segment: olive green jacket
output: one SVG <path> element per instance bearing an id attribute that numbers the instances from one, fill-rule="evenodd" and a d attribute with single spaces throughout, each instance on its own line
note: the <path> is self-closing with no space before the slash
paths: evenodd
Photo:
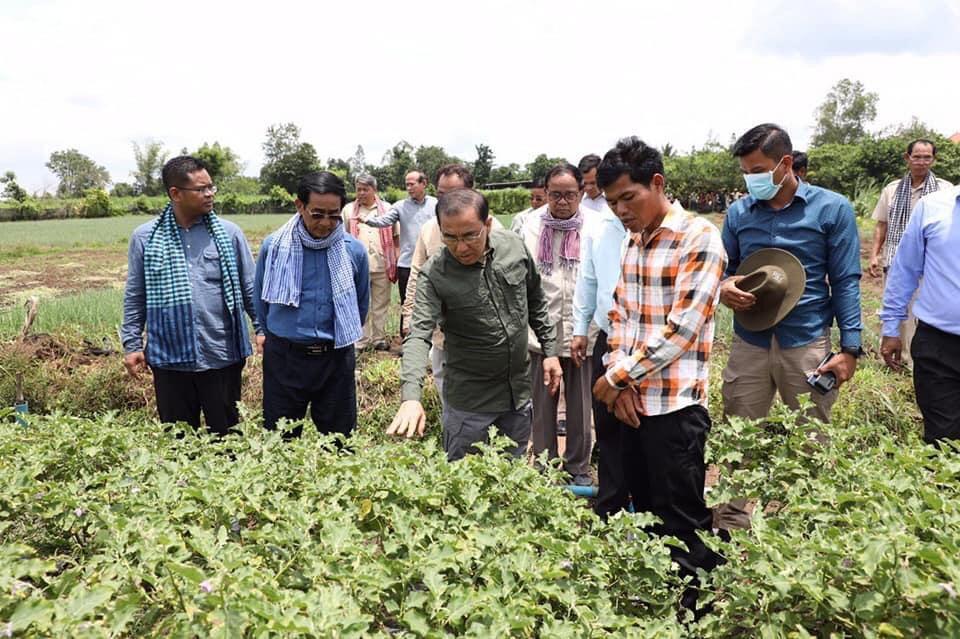
<path id="1" fill-rule="evenodd" d="M 429 361 L 429 353 L 434 329 L 438 324 L 445 334 L 446 361 L 444 371 L 445 401 L 455 409 L 474 412 L 505 412 L 518 409 L 531 398 L 527 326 L 533 329 L 546 357 L 557 356 L 556 328 L 549 320 L 546 301 L 534 260 L 518 236 L 507 230 L 494 230 L 490 233 L 484 261 L 465 267 L 445 248 L 428 260 L 419 274 L 409 335 L 405 338 L 401 373 L 403 401 L 420 399 L 422 384 Z"/>

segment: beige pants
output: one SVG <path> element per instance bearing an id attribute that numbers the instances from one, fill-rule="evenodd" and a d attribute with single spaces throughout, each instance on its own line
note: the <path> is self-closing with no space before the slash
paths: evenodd
<path id="1" fill-rule="evenodd" d="M 915 291 L 908 305 L 908 319 L 900 323 L 899 332 L 902 346 L 901 359 L 901 363 L 905 366 L 912 369 L 912 359 L 910 353 L 910 347 L 916 331 L 917 321 L 913 313 L 913 307 L 919 288 Z M 884 269 L 882 277 L 882 287 L 885 292 L 888 272 L 888 269 Z"/>
<path id="2" fill-rule="evenodd" d="M 795 348 L 781 349 L 774 336 L 770 349 L 753 346 L 734 335 L 727 365 L 722 374 L 722 394 L 725 416 L 737 416 L 752 419 L 761 419 L 767 416 L 777 392 L 785 404 L 794 409 L 799 409 L 799 396 L 809 394 L 813 404 L 811 414 L 824 422 L 829 422 L 831 407 L 838 397 L 836 389 L 824 395 L 812 390 L 806 382 L 807 375 L 815 370 L 830 349 L 829 336 L 824 336 L 807 345 Z M 747 499 L 738 499 L 715 508 L 715 525 L 723 529 L 749 528 L 750 516 L 746 509 Z"/>
<path id="3" fill-rule="evenodd" d="M 386 339 L 385 327 L 391 299 L 391 284 L 385 271 L 370 273 L 370 303 L 366 321 L 363 327 L 363 336 L 356 344 L 356 348 L 363 348 L 369 345 Z"/>

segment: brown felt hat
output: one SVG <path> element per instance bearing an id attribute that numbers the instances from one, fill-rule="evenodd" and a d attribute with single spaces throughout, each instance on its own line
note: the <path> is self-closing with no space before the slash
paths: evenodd
<path id="1" fill-rule="evenodd" d="M 765 248 L 757 251 L 746 258 L 739 267 L 736 274 L 745 276 L 737 284 L 738 289 L 756 295 L 756 303 L 749 310 L 735 311 L 735 317 L 741 326 L 750 331 L 762 331 L 777 325 L 795 307 L 804 291 L 806 282 L 805 270 L 800 261 L 791 253 L 785 250 L 774 248 Z"/>

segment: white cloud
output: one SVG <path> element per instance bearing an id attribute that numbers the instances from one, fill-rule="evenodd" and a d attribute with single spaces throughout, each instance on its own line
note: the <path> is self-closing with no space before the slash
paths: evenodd
<path id="1" fill-rule="evenodd" d="M 277 0 L 269 3 L 172 1 L 159 4 L 97 0 L 79 4 L 56 0 L 44 3 L 20 2 L 0 6 L 0 171 L 13 169 L 30 190 L 54 183 L 43 165 L 53 150 L 75 147 L 107 166 L 116 181 L 126 180 L 133 165 L 131 141 L 155 137 L 173 151 L 215 141 L 232 146 L 255 175 L 259 168 L 264 130 L 274 122 L 295 121 L 323 158 L 350 156 L 359 143 L 374 162 L 396 141 L 442 145 L 450 152 L 472 160 L 474 143 L 490 144 L 499 163 L 525 163 L 541 152 L 576 159 L 588 152 L 602 152 L 622 135 L 637 134 L 656 145 L 669 142 L 683 150 L 712 136 L 722 141 L 763 120 L 784 125 L 802 147 L 810 136 L 814 110 L 834 82 L 844 77 L 858 79 L 880 95 L 878 127 L 918 117 L 948 135 L 960 127 L 957 108 L 960 91 L 951 77 L 960 65 L 960 54 L 917 45 L 895 54 L 874 48 L 822 56 L 821 45 L 791 36 L 800 31 L 756 0 L 728 3 L 599 1 L 449 3 L 432 0 L 416 3 L 377 2 L 317 3 Z M 855 11 L 865 28 L 877 24 L 870 6 Z M 810 11 L 811 20 L 830 25 L 831 13 Z M 816 25 L 805 24 L 803 33 L 816 32 Z"/>

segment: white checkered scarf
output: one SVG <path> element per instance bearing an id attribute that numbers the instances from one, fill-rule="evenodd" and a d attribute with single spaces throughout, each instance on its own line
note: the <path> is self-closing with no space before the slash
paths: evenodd
<path id="1" fill-rule="evenodd" d="M 911 209 L 912 179 L 909 172 L 901 179 L 893 198 L 888 213 L 888 224 L 885 242 L 885 253 L 887 265 L 892 264 L 895 253 L 910 218 Z M 934 173 L 930 170 L 922 186 L 921 197 L 938 190 L 939 185 Z"/>

